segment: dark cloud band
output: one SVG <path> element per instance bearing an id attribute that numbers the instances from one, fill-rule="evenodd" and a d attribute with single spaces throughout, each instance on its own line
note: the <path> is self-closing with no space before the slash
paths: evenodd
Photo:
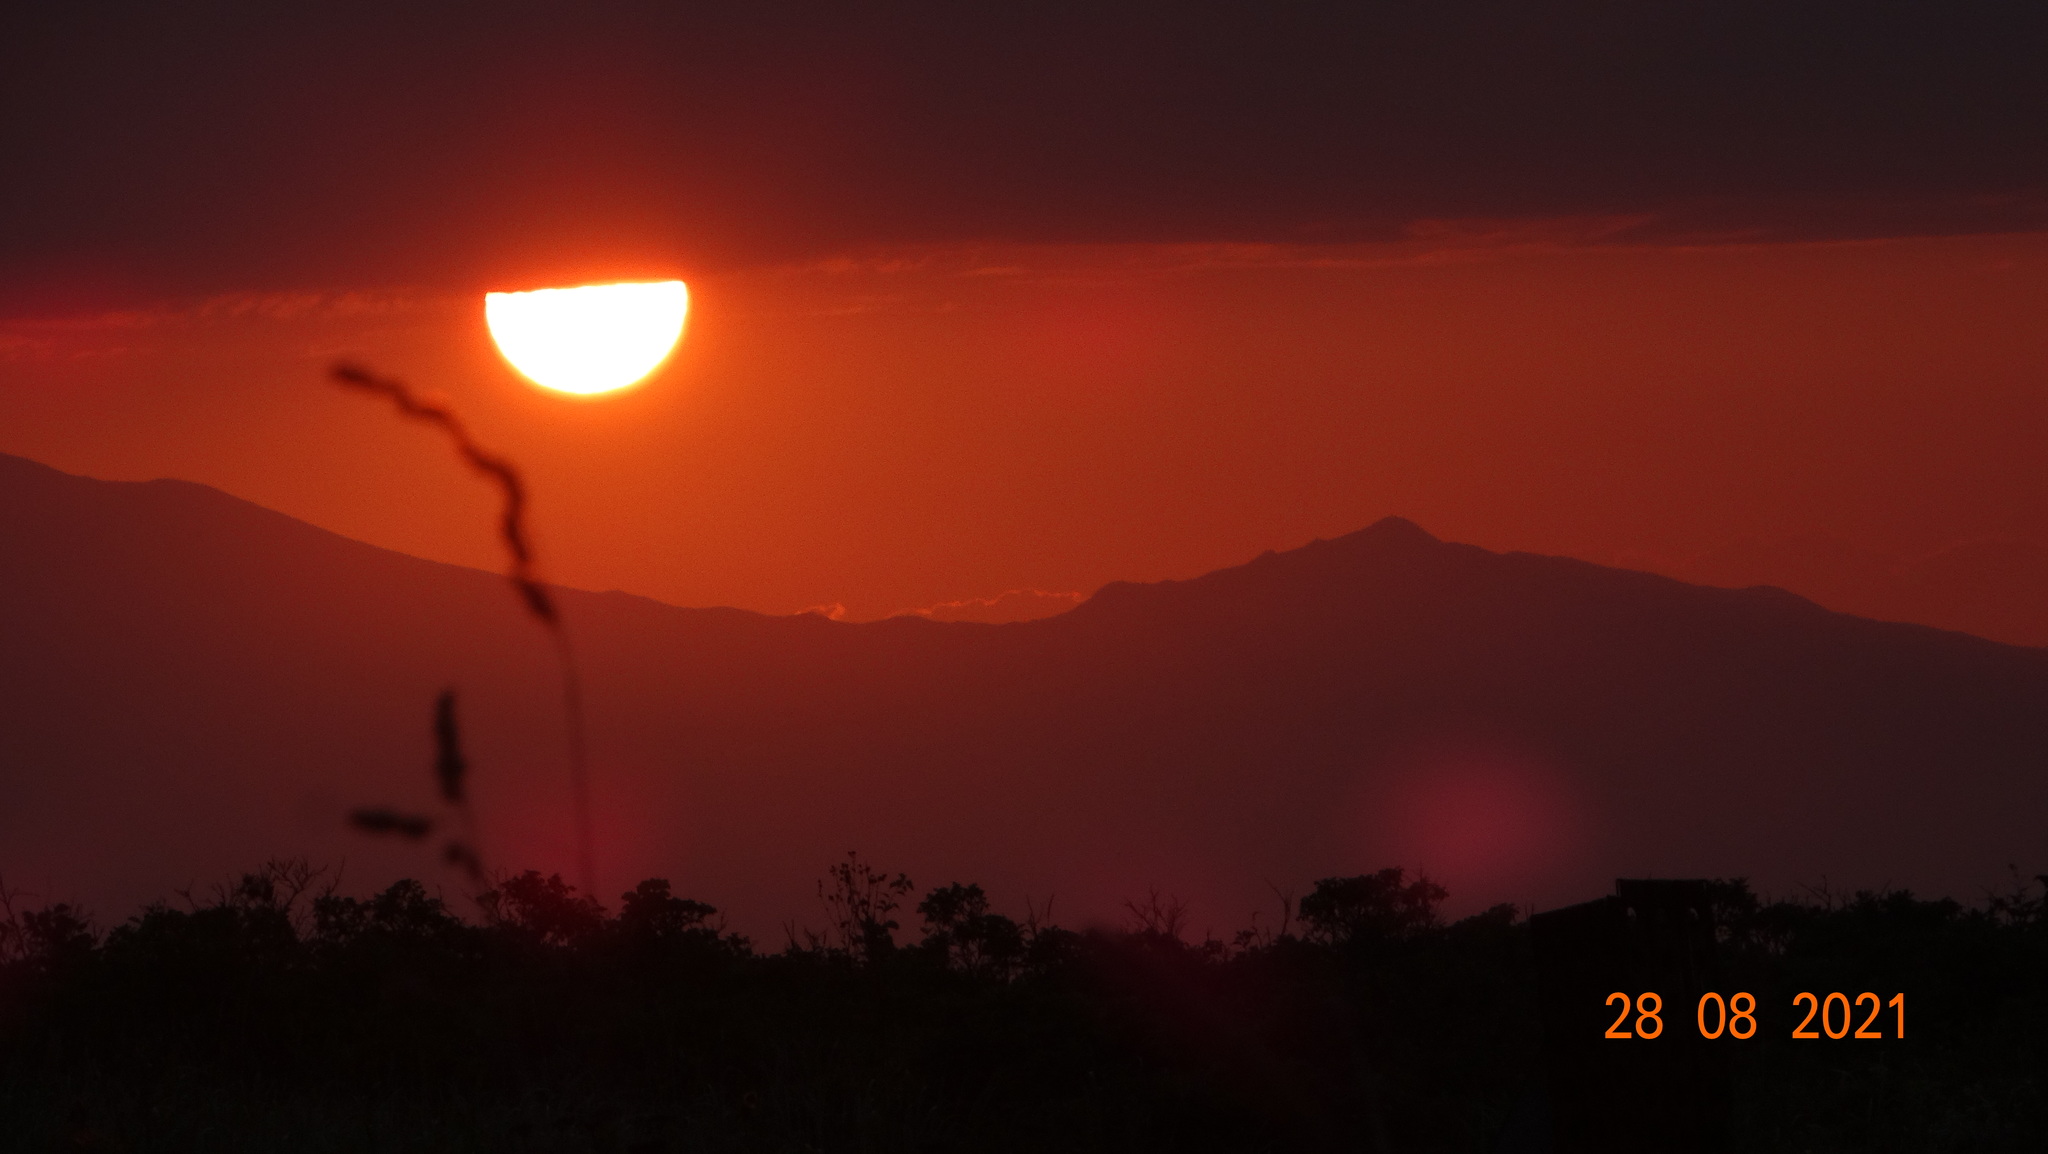
<path id="1" fill-rule="evenodd" d="M 2048 8 L 2035 3 L 1853 0 L 1687 3 L 1498 3 L 906 5 L 454 4 L 54 6 L 12 17 L 0 51 L 0 286 L 9 297 L 184 292 L 306 284 L 461 283 L 772 260 L 860 244 L 935 241 L 1362 240 L 1402 234 L 1417 220 L 1608 215 L 1642 217 L 1630 239 L 1810 238 L 2028 229 L 2048 224 Z"/>

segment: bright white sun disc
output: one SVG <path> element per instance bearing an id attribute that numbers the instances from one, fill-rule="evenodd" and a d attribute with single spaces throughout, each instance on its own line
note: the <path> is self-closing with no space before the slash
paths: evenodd
<path id="1" fill-rule="evenodd" d="M 516 370 L 541 386 L 581 396 L 608 392 L 633 384 L 648 375 L 671 353 L 682 333 L 688 309 L 688 291 L 681 280 L 544 289 L 525 292 L 491 292 L 485 298 L 486 323 L 500 352 Z"/>

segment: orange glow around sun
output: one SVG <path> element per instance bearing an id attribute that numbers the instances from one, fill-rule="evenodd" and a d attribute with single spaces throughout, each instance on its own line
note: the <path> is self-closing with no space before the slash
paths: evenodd
<path id="1" fill-rule="evenodd" d="M 666 359 L 681 337 L 688 309 L 688 290 L 681 280 L 626 283 L 486 294 L 486 322 L 499 351 L 518 372 L 543 387 L 570 394 L 593 395 L 620 390 L 645 378 Z"/>

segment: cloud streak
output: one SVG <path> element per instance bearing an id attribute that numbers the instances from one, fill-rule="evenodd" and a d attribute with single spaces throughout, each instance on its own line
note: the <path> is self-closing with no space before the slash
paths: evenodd
<path id="1" fill-rule="evenodd" d="M 954 600 L 900 612 L 893 616 L 918 616 L 937 621 L 955 622 L 1008 623 L 1041 619 L 1067 612 L 1087 599 L 1082 592 L 1055 592 L 1036 589 L 1012 589 L 991 597 Z"/>

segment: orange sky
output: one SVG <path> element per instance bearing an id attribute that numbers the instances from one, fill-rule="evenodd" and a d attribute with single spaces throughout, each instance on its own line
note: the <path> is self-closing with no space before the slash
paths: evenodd
<path id="1" fill-rule="evenodd" d="M 1086 592 L 1109 580 L 1185 577 L 1401 513 L 1446 538 L 1726 580 L 1778 582 L 1841 607 L 1902 615 L 2048 645 L 2040 544 L 2048 538 L 2048 235 L 1671 248 L 1599 245 L 1595 219 L 1506 233 L 1451 226 L 1403 244 L 1326 248 L 1138 245 L 878 248 L 839 260 L 693 276 L 691 325 L 678 357 L 642 389 L 594 402 L 543 394 L 499 362 L 482 327 L 482 290 L 230 296 L 104 315 L 0 321 L 0 450 L 98 477 L 196 479 L 347 535 L 422 556 L 496 568 L 489 491 L 457 467 L 436 437 L 322 381 L 323 366 L 343 353 L 451 397 L 481 438 L 529 471 L 542 573 L 567 584 L 782 613 L 837 603 L 857 619 L 1019 588 Z M 1883 581 L 1957 545 L 1989 550 L 2002 609 L 1950 586 L 1851 593 L 1843 554 Z"/>

